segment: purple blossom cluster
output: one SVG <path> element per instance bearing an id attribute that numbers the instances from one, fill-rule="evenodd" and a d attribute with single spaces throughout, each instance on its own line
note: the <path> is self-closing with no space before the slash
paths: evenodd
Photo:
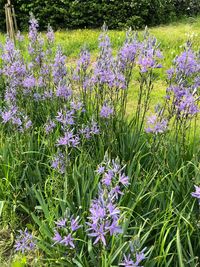
<path id="1" fill-rule="evenodd" d="M 73 218 L 75 217 L 70 217 L 72 218 L 62 218 L 55 222 L 56 225 L 54 229 L 54 235 L 52 239 L 54 241 L 53 246 L 54 246 L 57 244 L 59 244 L 67 248 L 68 249 L 75 249 L 75 243 L 76 231 L 82 226 L 80 225 L 79 224 L 79 217 Z"/>
<path id="2" fill-rule="evenodd" d="M 161 52 L 158 48 L 158 46 L 156 38 L 152 38 L 151 35 L 150 37 L 148 31 L 145 32 L 145 36 L 144 43 L 143 41 L 140 45 L 140 52 L 138 58 L 138 63 L 141 73 L 145 73 L 153 69 L 162 68 L 160 61 L 163 57 L 162 53 Z"/>
<path id="3" fill-rule="evenodd" d="M 59 145 L 67 144 L 73 147 L 77 146 L 80 138 L 80 134 L 88 139 L 92 136 L 99 133 L 100 125 L 105 119 L 107 124 L 109 118 L 117 117 L 117 113 L 121 111 L 121 106 L 125 107 L 125 103 L 127 99 L 127 90 L 131 75 L 132 68 L 139 58 L 143 59 L 144 55 L 147 57 L 160 58 L 160 54 L 155 48 L 155 42 L 146 39 L 142 42 L 138 40 L 137 35 L 130 31 L 127 34 L 127 39 L 115 58 L 112 52 L 111 43 L 105 26 L 99 40 L 99 55 L 94 64 L 91 64 L 90 53 L 86 48 L 82 50 L 76 66 L 71 68 L 67 67 L 66 57 L 61 47 L 53 49 L 55 37 L 52 29 L 49 25 L 45 38 L 38 31 L 39 25 L 37 19 L 31 14 L 28 37 L 29 41 L 27 48 L 23 45 L 27 50 L 28 57 L 24 57 L 24 53 L 17 49 L 12 41 L 8 39 L 2 47 L 2 66 L 0 72 L 5 82 L 5 93 L 3 93 L 3 97 L 2 122 L 5 123 L 6 112 L 15 108 L 21 116 L 19 116 L 18 120 L 14 117 L 8 121 L 11 125 L 22 124 L 18 128 L 21 132 L 22 125 L 24 129 L 29 127 L 31 124 L 35 127 L 44 127 L 46 134 L 53 133 L 56 128 L 60 127 L 61 133 L 57 141 Z M 18 32 L 19 42 L 23 42 L 23 36 Z M 69 133 L 73 135 L 68 143 Z M 96 125 L 91 125 L 91 120 L 95 121 Z M 82 122 L 78 119 L 85 117 Z"/>
<path id="4" fill-rule="evenodd" d="M 155 114 L 148 117 L 147 122 L 147 128 L 144 130 L 148 133 L 152 133 L 155 134 L 164 133 L 167 129 L 168 124 L 167 120 L 163 118 L 158 118 L 160 117 L 156 114 Z"/>
<path id="5" fill-rule="evenodd" d="M 60 134 L 55 143 L 55 145 L 58 149 L 58 153 L 55 155 L 51 166 L 59 172 L 64 174 L 66 167 L 66 159 L 70 156 L 66 154 L 69 150 L 77 147 L 83 143 L 85 139 L 89 140 L 95 136 L 100 134 L 100 130 L 99 126 L 96 121 L 92 119 L 91 121 L 87 120 L 87 124 L 83 124 L 79 120 L 79 116 L 85 112 L 83 105 L 80 101 L 71 101 L 69 107 L 65 106 L 57 112 L 56 116 L 52 119 L 48 119 L 44 127 L 45 132 L 48 136 L 50 133 L 53 137 L 53 133 L 59 132 Z"/>
<path id="6" fill-rule="evenodd" d="M 99 185 L 98 196 L 96 199 L 92 200 L 90 208 L 90 216 L 88 217 L 89 221 L 87 223 L 88 227 L 88 235 L 95 238 L 94 244 L 101 242 L 106 247 L 108 237 L 111 236 L 122 233 L 122 228 L 120 224 L 120 210 L 118 206 L 118 202 L 121 195 L 123 195 L 122 188 L 129 184 L 129 179 L 124 173 L 120 165 L 119 164 L 118 160 L 114 161 L 106 160 L 98 167 L 97 171 L 96 171 L 101 180 Z"/>
<path id="7" fill-rule="evenodd" d="M 0 114 L 2 118 L 2 123 L 5 125 L 9 123 L 11 126 L 15 127 L 18 131 L 23 132 L 31 128 L 32 124 L 31 120 L 25 115 L 21 112 L 20 112 L 16 106 L 10 106 L 9 109 L 3 110 L 5 111 L 0 111 Z"/>
<path id="8" fill-rule="evenodd" d="M 126 255 L 124 255 L 124 259 L 122 263 L 119 264 L 119 266 L 132 267 L 142 267 L 144 266 L 140 265 L 142 261 L 146 258 L 144 254 L 145 249 L 144 249 L 140 252 L 136 252 L 135 256 L 135 260 L 132 259 L 130 254 Z"/>
<path id="9" fill-rule="evenodd" d="M 60 137 L 57 142 L 57 146 L 62 146 L 73 147 L 77 147 L 79 145 L 80 141 L 80 137 L 77 135 L 73 133 L 73 130 L 69 130 L 65 132 L 63 137 Z"/>
<path id="10" fill-rule="evenodd" d="M 119 63 L 119 57 L 115 58 L 112 53 L 111 43 L 109 38 L 105 29 L 100 36 L 99 41 L 99 47 L 100 51 L 97 59 L 93 66 L 92 72 L 88 80 L 85 84 L 87 87 L 92 88 L 90 90 L 94 91 L 96 102 L 95 104 L 98 110 L 98 114 L 104 107 L 105 103 L 112 102 L 112 106 L 114 104 L 119 105 L 118 99 L 119 99 L 122 92 L 127 89 L 126 78 L 121 67 Z"/>
<path id="11" fill-rule="evenodd" d="M 66 164 L 66 157 L 64 153 L 60 152 L 58 152 L 54 157 L 53 161 L 52 162 L 52 168 L 56 170 L 62 174 L 65 172 Z"/>
<path id="12" fill-rule="evenodd" d="M 19 234 L 16 238 L 15 245 L 14 244 L 15 251 L 23 253 L 36 249 L 36 241 L 34 237 L 31 233 L 28 232 L 27 227 L 24 231 L 20 230 L 19 229 Z"/>
<path id="13" fill-rule="evenodd" d="M 139 53 L 141 45 L 141 41 L 140 43 L 136 34 L 134 34 L 130 29 L 126 34 L 126 39 L 123 46 L 121 48 L 118 53 L 117 59 L 120 70 L 121 70 L 125 75 L 127 71 L 129 72 L 131 71 L 137 57 Z"/>
<path id="14" fill-rule="evenodd" d="M 100 117 L 103 118 L 110 118 L 114 113 L 114 109 L 110 106 L 106 104 L 104 104 L 101 109 L 100 113 Z"/>
<path id="15" fill-rule="evenodd" d="M 189 42 L 185 48 L 185 51 L 175 58 L 173 63 L 173 67 L 167 71 L 169 85 L 166 91 L 166 100 L 168 107 L 170 117 L 174 117 L 181 122 L 185 120 L 189 119 L 196 115 L 199 111 L 199 102 L 200 98 L 199 95 L 198 90 L 200 86 L 199 82 L 200 60 L 199 54 L 192 51 L 191 43 L 190 45 Z"/>
<path id="16" fill-rule="evenodd" d="M 83 125 L 79 132 L 80 132 L 81 135 L 86 139 L 90 139 L 92 136 L 97 135 L 100 133 L 100 130 L 98 125 L 97 122 L 93 121 L 90 124 L 90 121 L 87 125 Z"/>

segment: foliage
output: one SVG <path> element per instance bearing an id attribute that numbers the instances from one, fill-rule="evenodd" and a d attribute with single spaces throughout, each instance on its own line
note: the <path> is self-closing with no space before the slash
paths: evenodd
<path id="1" fill-rule="evenodd" d="M 14 2 L 18 23 L 21 30 L 27 30 L 26 26 L 27 24 L 30 12 L 34 13 L 39 20 L 41 29 L 46 29 L 46 20 L 56 29 L 62 28 L 64 29 L 85 28 L 99 28 L 104 22 L 111 28 L 120 28 L 125 27 L 140 28 L 146 26 L 156 25 L 172 21 L 177 17 L 187 15 L 191 16 L 200 13 L 200 4 L 198 0 L 178 0 L 174 1 L 168 0 L 155 0 L 151 1 L 147 0 L 113 0 L 109 1 L 105 0 L 100 1 L 94 0 L 83 1 L 75 0 L 60 0 L 52 1 L 50 5 L 48 1 L 42 1 L 36 0 L 32 1 L 16 0 Z M 4 5 L 7 0 L 0 0 L 0 6 L 1 18 L 4 18 Z M 5 30 L 5 19 L 2 19 L 0 25 L 0 30 Z"/>

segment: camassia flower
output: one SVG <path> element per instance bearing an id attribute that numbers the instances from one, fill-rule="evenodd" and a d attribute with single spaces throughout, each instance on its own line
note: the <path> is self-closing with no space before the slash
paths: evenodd
<path id="1" fill-rule="evenodd" d="M 15 244 L 14 246 L 15 250 L 20 252 L 23 253 L 33 250 L 36 248 L 36 241 L 32 234 L 28 232 L 27 227 L 24 231 L 20 230 L 19 229 L 19 234 L 16 238 Z"/>
<path id="2" fill-rule="evenodd" d="M 74 218 L 73 216 L 70 218 L 62 218 L 57 221 L 55 221 L 56 226 L 54 229 L 54 235 L 52 238 L 53 242 L 54 240 L 53 246 L 55 246 L 57 244 L 63 245 L 69 249 L 74 249 L 75 247 L 75 241 L 76 231 L 82 226 L 80 225 L 79 224 L 79 217 Z"/>
<path id="3" fill-rule="evenodd" d="M 198 199 L 200 205 L 200 186 L 196 186 L 195 184 L 195 192 L 192 192 L 191 195 L 196 198 Z"/>
<path id="4" fill-rule="evenodd" d="M 118 161 L 110 161 L 105 159 L 105 161 L 98 167 L 96 173 L 102 178 L 99 184 L 98 197 L 91 201 L 90 210 L 90 214 L 88 218 L 89 219 L 87 223 L 88 227 L 88 236 L 93 237 L 94 239 L 94 244 L 101 243 L 106 247 L 108 237 L 122 233 L 122 228 L 120 224 L 120 210 L 118 206 L 118 202 L 119 198 L 123 193 L 121 188 L 129 184 L 129 179 L 122 171 L 123 168 L 119 165 Z"/>
<path id="5" fill-rule="evenodd" d="M 130 254 L 126 256 L 127 255 L 124 255 L 124 259 L 122 263 L 119 264 L 119 266 L 132 267 L 142 267 L 144 266 L 140 265 L 141 261 L 143 261 L 145 258 L 145 256 L 143 252 L 139 252 L 138 254 L 137 252 L 135 256 L 136 260 L 132 260 L 131 257 L 131 255 Z"/>
<path id="6" fill-rule="evenodd" d="M 149 117 L 148 116 L 147 124 L 147 128 L 144 130 L 148 133 L 152 133 L 157 134 L 165 132 L 167 129 L 167 120 L 163 119 L 162 117 L 160 120 L 156 114 L 154 115 L 153 115 Z"/>

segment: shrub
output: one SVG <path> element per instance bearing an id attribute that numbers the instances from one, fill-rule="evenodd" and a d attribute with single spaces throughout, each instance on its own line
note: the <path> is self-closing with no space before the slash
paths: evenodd
<path id="1" fill-rule="evenodd" d="M 156 25 L 168 22 L 178 17 L 185 15 L 197 15 L 200 11 L 200 4 L 199 0 L 178 0 L 174 1 L 170 0 L 122 0 L 101 0 L 103 1 L 91 0 L 84 1 L 76 0 L 59 0 L 51 1 L 51 5 L 48 1 L 43 1 L 35 0 L 31 1 L 19 0 L 15 0 L 14 4 L 16 12 L 18 24 L 21 30 L 27 30 L 26 26 L 27 24 L 30 12 L 34 13 L 39 20 L 41 29 L 45 29 L 47 20 L 55 29 L 61 28 L 65 29 L 84 28 L 84 27 L 91 28 L 96 28 L 101 26 L 105 22 L 109 28 L 131 27 L 136 28 L 140 28 L 145 26 Z M 5 30 L 4 7 L 6 0 L 0 0 L 0 14 L 1 18 L 0 26 L 0 30 Z"/>

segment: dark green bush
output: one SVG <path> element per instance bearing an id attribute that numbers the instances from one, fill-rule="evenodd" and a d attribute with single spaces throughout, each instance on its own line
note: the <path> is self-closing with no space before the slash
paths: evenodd
<path id="1" fill-rule="evenodd" d="M 12 0 L 13 5 L 14 4 L 17 17 L 17 21 L 20 29 L 25 31 L 27 28 L 30 11 L 39 19 L 41 29 L 45 29 L 48 23 L 52 25 L 54 29 L 64 28 L 62 29 L 86 28 L 99 28 L 105 21 L 110 29 L 115 28 L 127 27 L 140 28 L 146 25 L 150 26 L 168 22 L 184 15 L 197 15 L 200 11 L 200 0 Z M 4 6 L 7 0 L 0 0 L 0 30 L 5 31 L 5 21 Z"/>

